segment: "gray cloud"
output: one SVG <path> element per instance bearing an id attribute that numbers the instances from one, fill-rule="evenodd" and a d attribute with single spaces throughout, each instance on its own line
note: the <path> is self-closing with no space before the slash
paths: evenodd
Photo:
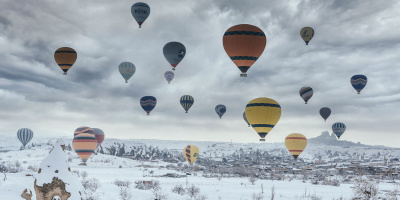
<path id="1" fill-rule="evenodd" d="M 326 130 L 331 130 L 331 125 L 338 120 L 344 122 L 348 128 L 342 139 L 371 144 L 398 146 L 392 139 L 397 133 L 395 120 L 400 117 L 396 109 L 399 103 L 399 82 L 397 77 L 400 71 L 397 67 L 399 51 L 399 3 L 395 1 L 376 2 L 372 1 L 254 1 L 244 2 L 223 0 L 215 1 L 176 1 L 173 6 L 168 2 L 159 0 L 148 2 L 152 10 L 149 17 L 140 30 L 130 13 L 130 5 L 125 2 L 96 1 L 70 2 L 39 0 L 34 3 L 24 2 L 24 6 L 18 1 L 5 1 L 0 10 L 0 102 L 3 106 L 1 111 L 0 134 L 14 134 L 19 127 L 30 127 L 39 135 L 47 136 L 70 135 L 79 126 L 85 125 L 102 128 L 110 138 L 133 138 L 230 141 L 253 142 L 259 139 L 253 128 L 248 128 L 242 118 L 245 105 L 253 98 L 263 96 L 275 99 L 282 105 L 282 118 L 268 136 L 268 141 L 280 143 L 287 134 L 298 131 L 311 138 Z M 248 78 L 239 78 L 240 72 L 226 54 L 222 45 L 222 34 L 231 26 L 243 23 L 253 24 L 261 28 L 267 35 L 267 45 L 263 54 L 248 72 Z M 169 41 L 179 41 L 186 46 L 187 54 L 176 70 L 174 79 L 169 86 L 162 75 L 171 68 L 162 53 L 163 46 Z M 55 49 L 68 45 L 77 51 L 78 59 L 67 75 L 63 76 L 53 57 Z M 125 61 L 135 63 L 137 70 L 127 85 L 118 71 L 118 64 Z M 368 85 L 358 96 L 350 84 L 351 76 L 360 73 L 368 76 Z M 139 98 L 149 95 L 155 96 L 159 103 L 148 117 L 139 105 Z M 307 47 L 299 35 L 300 29 L 306 26 L 314 27 L 316 34 Z M 306 106 L 297 91 L 305 85 L 314 88 L 314 95 Z M 186 115 L 178 100 L 185 94 L 193 95 L 195 103 Z M 332 110 L 332 114 L 326 123 L 319 115 L 319 108 L 329 106 Z M 227 112 L 220 120 L 213 109 L 218 104 L 226 104 Z"/>

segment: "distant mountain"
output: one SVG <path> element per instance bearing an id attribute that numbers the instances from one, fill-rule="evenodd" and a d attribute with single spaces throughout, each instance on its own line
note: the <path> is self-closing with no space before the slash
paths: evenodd
<path id="1" fill-rule="evenodd" d="M 348 141 L 337 139 L 336 135 L 334 133 L 330 134 L 329 133 L 328 131 L 323 131 L 320 136 L 318 136 L 314 138 L 309 138 L 308 140 L 308 144 L 317 145 L 335 146 L 346 147 L 367 147 L 368 145 L 361 144 L 360 142 L 356 143 Z"/>

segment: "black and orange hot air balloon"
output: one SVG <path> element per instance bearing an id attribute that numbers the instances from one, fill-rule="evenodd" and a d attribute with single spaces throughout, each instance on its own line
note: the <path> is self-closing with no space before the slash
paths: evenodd
<path id="1" fill-rule="evenodd" d="M 242 72 L 241 77 L 247 77 L 246 71 L 256 62 L 256 60 L 260 57 L 264 50 L 266 45 L 267 40 L 265 35 L 263 31 L 259 28 L 255 26 L 247 24 L 242 24 L 231 27 L 225 33 L 223 37 L 223 45 L 226 52 L 231 59 L 239 69 Z"/>
<path id="2" fill-rule="evenodd" d="M 64 72 L 64 73 L 62 74 L 67 75 L 67 72 L 72 66 L 75 62 L 77 58 L 77 54 L 75 50 L 69 47 L 61 47 L 55 51 L 54 56 L 56 62 L 59 66 Z"/>

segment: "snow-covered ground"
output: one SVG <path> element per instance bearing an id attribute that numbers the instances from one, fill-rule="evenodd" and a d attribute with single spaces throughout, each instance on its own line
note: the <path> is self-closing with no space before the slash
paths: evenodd
<path id="1" fill-rule="evenodd" d="M 171 163 L 159 162 L 143 162 L 107 155 L 100 154 L 94 155 L 89 159 L 86 166 L 79 165 L 81 161 L 74 151 L 66 151 L 66 157 L 71 158 L 69 163 L 72 171 L 87 172 L 88 176 L 86 179 L 90 179 L 94 178 L 98 179 L 100 186 L 97 190 L 94 195 L 98 200 L 113 200 L 120 199 L 119 189 L 113 182 L 118 179 L 123 181 L 128 180 L 132 182 L 130 190 L 133 196 L 131 199 L 144 200 L 154 200 L 154 195 L 152 190 L 140 190 L 134 187 L 136 181 L 148 181 L 155 180 L 159 181 L 162 192 L 167 195 L 167 199 L 174 200 L 185 200 L 190 199 L 188 195 L 180 195 L 172 192 L 172 188 L 179 184 L 184 187 L 194 185 L 200 189 L 200 195 L 204 195 L 210 200 L 228 199 L 231 200 L 253 200 L 252 195 L 263 192 L 264 199 L 271 199 L 271 189 L 274 188 L 275 194 L 275 199 L 313 199 L 313 197 L 319 197 L 319 199 L 350 199 L 353 197 L 352 184 L 346 184 L 342 183 L 338 186 L 314 185 L 308 181 L 304 183 L 300 180 L 285 181 L 257 180 L 253 186 L 247 178 L 223 178 L 219 180 L 216 178 L 208 178 L 202 177 L 200 173 L 194 173 L 187 177 L 177 178 L 157 177 L 155 176 L 171 173 L 183 174 L 182 173 L 166 169 L 165 166 Z M 19 148 L 11 148 L 15 150 L 0 153 L 0 163 L 12 165 L 19 165 L 24 170 L 19 173 L 7 173 L 5 182 L 3 179 L 3 174 L 0 174 L 0 200 L 14 200 L 21 199 L 22 191 L 26 188 L 34 192 L 33 186 L 34 178 L 37 174 L 35 171 L 39 166 L 41 162 L 49 153 L 52 145 L 43 145 L 25 150 L 16 150 Z M 399 188 L 398 184 L 382 182 L 378 186 L 383 197 L 385 192 Z M 150 171 L 155 171 L 151 175 Z"/>

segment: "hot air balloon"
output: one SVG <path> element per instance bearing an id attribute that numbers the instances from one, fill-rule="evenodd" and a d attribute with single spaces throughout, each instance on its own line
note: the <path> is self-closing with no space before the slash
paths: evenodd
<path id="1" fill-rule="evenodd" d="M 299 92 L 299 93 L 301 97 L 305 102 L 306 105 L 308 101 L 312 96 L 313 94 L 313 89 L 310 87 L 302 87 Z"/>
<path id="2" fill-rule="evenodd" d="M 180 103 L 186 112 L 187 114 L 188 112 L 188 111 L 192 105 L 193 105 L 194 101 L 193 97 L 189 95 L 183 95 L 180 99 Z"/>
<path id="3" fill-rule="evenodd" d="M 299 133 L 292 133 L 285 138 L 285 145 L 288 150 L 292 155 L 295 159 L 301 154 L 306 147 L 307 145 L 307 138 L 303 135 Z"/>
<path id="4" fill-rule="evenodd" d="M 215 110 L 217 114 L 220 118 L 221 120 L 221 118 L 224 114 L 226 111 L 226 106 L 221 104 L 220 104 L 216 106 L 215 109 Z"/>
<path id="5" fill-rule="evenodd" d="M 331 112 L 331 109 L 327 107 L 322 107 L 324 108 L 321 108 L 319 112 L 322 118 L 326 121 L 326 119 L 330 116 Z"/>
<path id="6" fill-rule="evenodd" d="M 345 132 L 346 128 L 345 124 L 340 122 L 337 122 L 332 125 L 332 129 L 335 134 L 338 138 L 339 139 L 340 139 L 341 135 Z"/>
<path id="7" fill-rule="evenodd" d="M 259 135 L 261 137 L 260 141 L 265 141 L 265 137 L 276 124 L 279 120 L 281 115 L 281 108 L 279 104 L 275 100 L 268 98 L 264 97 L 260 97 L 252 100 L 246 105 L 245 114 L 249 122 L 254 129 Z"/>
<path id="8" fill-rule="evenodd" d="M 74 133 L 74 137 L 79 134 L 84 133 L 88 133 L 94 135 L 95 135 L 94 130 L 89 127 L 85 126 L 80 126 L 82 127 L 77 128 Z"/>
<path id="9" fill-rule="evenodd" d="M 59 66 L 64 72 L 64 73 L 62 74 L 67 75 L 67 72 L 72 66 L 75 62 L 77 58 L 77 54 L 75 50 L 69 47 L 61 47 L 55 51 L 54 56 L 56 62 Z"/>
<path id="10" fill-rule="evenodd" d="M 354 88 L 358 93 L 359 95 L 361 91 L 366 85 L 367 83 L 367 77 L 363 75 L 359 75 L 361 74 L 352 76 L 351 81 L 351 83 Z"/>
<path id="11" fill-rule="evenodd" d="M 247 119 L 246 116 L 245 112 L 243 112 L 243 118 L 248 125 L 249 128 L 250 126 L 250 124 Z"/>
<path id="12" fill-rule="evenodd" d="M 184 45 L 179 42 L 168 42 L 163 48 L 163 53 L 166 59 L 170 64 L 173 67 L 172 70 L 175 70 L 176 66 L 181 62 L 184 57 L 186 53 L 186 49 Z"/>
<path id="13" fill-rule="evenodd" d="M 97 128 L 91 128 L 95 131 L 94 132 L 97 142 L 97 147 L 104 141 L 104 137 L 105 137 L 104 133 L 101 129 Z"/>
<path id="14" fill-rule="evenodd" d="M 247 24 L 240 24 L 234 26 L 230 28 L 224 33 L 223 40 L 223 45 L 226 52 L 230 58 L 232 60 L 242 73 L 240 76 L 243 77 L 247 77 L 246 73 L 250 67 L 254 64 L 264 51 L 266 44 L 267 40 L 265 35 L 263 31 L 259 28 L 255 26 Z"/>
<path id="15" fill-rule="evenodd" d="M 146 3 L 140 2 L 136 2 L 138 3 L 133 4 L 131 8 L 131 11 L 132 15 L 139 25 L 139 28 L 141 28 L 141 26 L 150 14 L 150 8 Z"/>
<path id="16" fill-rule="evenodd" d="M 157 101 L 155 97 L 151 96 L 145 96 L 140 99 L 140 104 L 144 111 L 145 110 L 147 114 L 148 116 L 149 114 L 152 110 L 153 110 L 157 103 Z"/>
<path id="17" fill-rule="evenodd" d="M 72 145 L 75 151 L 82 160 L 84 164 L 85 166 L 86 164 L 86 162 L 94 152 L 97 147 L 97 140 L 95 136 L 95 135 L 88 133 L 82 133 L 76 136 L 75 136 L 72 142 Z"/>
<path id="18" fill-rule="evenodd" d="M 308 45 L 309 41 L 313 38 L 314 34 L 314 32 L 313 28 L 309 27 L 305 27 L 301 29 L 300 34 L 303 40 L 305 41 L 306 45 Z"/>
<path id="19" fill-rule="evenodd" d="M 27 128 L 22 128 L 17 131 L 17 136 L 20 141 L 22 144 L 25 150 L 26 143 L 27 145 L 33 137 L 33 131 L 31 129 Z"/>
<path id="20" fill-rule="evenodd" d="M 136 70 L 136 68 L 134 64 L 130 62 L 124 62 L 120 63 L 119 67 L 119 71 L 123 78 L 125 79 L 126 83 L 128 83 L 128 80 L 132 77 Z"/>
<path id="21" fill-rule="evenodd" d="M 183 152 L 184 156 L 190 165 L 191 165 L 195 162 L 199 155 L 199 148 L 197 146 L 193 145 L 187 145 L 183 150 Z"/>
<path id="22" fill-rule="evenodd" d="M 170 83 L 174 77 L 174 73 L 171 71 L 166 71 L 164 75 L 165 78 L 168 82 L 169 85 Z"/>

